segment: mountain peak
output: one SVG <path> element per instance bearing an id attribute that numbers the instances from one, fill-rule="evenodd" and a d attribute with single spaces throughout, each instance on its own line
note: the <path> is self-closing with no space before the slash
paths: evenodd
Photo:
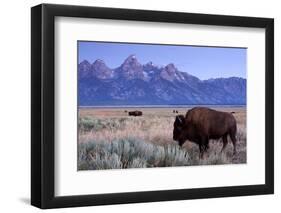
<path id="1" fill-rule="evenodd" d="M 113 71 L 108 67 L 107 66 L 103 60 L 99 59 L 98 59 L 92 64 L 91 68 L 92 66 L 91 72 L 92 70 L 93 75 L 97 77 L 97 78 L 104 79 L 111 78 L 113 74 Z"/>
<path id="2" fill-rule="evenodd" d="M 133 54 L 126 58 L 123 64 L 121 65 L 120 70 L 122 74 L 122 76 L 128 79 L 141 78 L 141 79 L 144 78 L 143 69 L 142 65 L 139 63 L 135 55 Z"/>
<path id="3" fill-rule="evenodd" d="M 151 62 L 149 62 L 144 65 L 143 66 L 144 71 L 152 71 L 158 68 L 157 66 L 152 63 L 154 62 L 149 61 Z"/>
<path id="4" fill-rule="evenodd" d="M 97 59 L 92 65 L 93 70 L 96 71 L 107 69 L 109 69 L 103 60 L 99 59 Z"/>
<path id="5" fill-rule="evenodd" d="M 128 56 L 125 60 L 123 64 L 138 64 L 139 63 L 137 59 L 136 55 L 132 54 Z"/>
<path id="6" fill-rule="evenodd" d="M 90 65 L 89 61 L 87 60 L 83 60 L 82 63 L 81 61 L 79 65 Z"/>
<path id="7" fill-rule="evenodd" d="M 134 54 L 130 54 L 132 55 L 129 55 L 127 59 L 136 59 L 136 55 Z"/>
<path id="8" fill-rule="evenodd" d="M 149 67 L 156 67 L 156 65 L 151 61 L 149 61 L 149 62 L 144 65 L 144 66 Z"/>
<path id="9" fill-rule="evenodd" d="M 105 64 L 105 62 L 103 60 L 99 59 L 98 59 L 92 64 Z"/>
<path id="10" fill-rule="evenodd" d="M 172 80 L 176 79 L 177 76 L 176 75 L 177 69 L 173 63 L 169 63 L 171 64 L 166 65 L 161 72 L 160 75 L 163 79 L 165 79 L 169 81 L 174 81 Z"/>
<path id="11" fill-rule="evenodd" d="M 78 67 L 79 71 L 79 75 L 81 78 L 86 77 L 89 73 L 91 68 L 91 64 L 86 60 L 83 60 L 83 61 L 79 63 Z"/>
<path id="12" fill-rule="evenodd" d="M 173 63 L 169 63 L 171 64 L 166 65 L 164 69 L 169 73 L 171 73 L 171 74 L 176 72 L 177 70 L 177 69 Z"/>

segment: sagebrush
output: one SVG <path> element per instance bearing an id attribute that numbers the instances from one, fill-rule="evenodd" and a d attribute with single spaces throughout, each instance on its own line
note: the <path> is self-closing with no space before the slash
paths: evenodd
<path id="1" fill-rule="evenodd" d="M 78 154 L 79 158 L 78 163 L 78 170 L 84 170 L 113 169 L 136 168 L 158 167 L 175 166 L 183 166 L 190 165 L 190 161 L 188 152 L 178 146 L 168 144 L 164 146 L 147 143 L 140 140 L 134 139 L 126 139 L 116 140 L 111 142 L 107 142 L 99 141 L 101 142 L 89 141 L 88 143 L 80 144 L 79 147 Z"/>

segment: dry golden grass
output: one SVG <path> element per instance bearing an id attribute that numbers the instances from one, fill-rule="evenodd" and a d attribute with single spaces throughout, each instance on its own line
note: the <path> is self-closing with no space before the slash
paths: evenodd
<path id="1" fill-rule="evenodd" d="M 111 143 L 115 141 L 126 139 L 132 139 L 141 141 L 158 146 L 172 145 L 177 146 L 177 142 L 173 141 L 173 123 L 176 115 L 181 114 L 185 114 L 188 109 L 186 108 L 137 108 L 143 112 L 143 116 L 139 117 L 129 117 L 126 111 L 137 110 L 134 108 L 111 108 L 105 109 L 81 108 L 79 111 L 79 144 L 85 144 L 93 142 Z M 222 145 L 221 140 L 217 141 L 210 141 L 210 149 L 203 160 L 199 160 L 199 152 L 198 145 L 188 141 L 184 144 L 183 149 L 189 153 L 192 163 L 189 165 L 218 164 L 246 163 L 246 108 L 216 108 L 216 110 L 231 112 L 235 112 L 234 115 L 237 121 L 238 128 L 237 139 L 237 155 L 233 157 L 232 154 L 233 148 L 230 138 L 228 145 L 223 153 L 220 153 Z M 177 110 L 178 114 L 173 113 L 173 110 Z"/>

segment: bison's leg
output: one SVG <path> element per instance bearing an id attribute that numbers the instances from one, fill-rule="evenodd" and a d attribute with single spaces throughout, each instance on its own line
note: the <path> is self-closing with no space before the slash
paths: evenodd
<path id="1" fill-rule="evenodd" d="M 236 139 L 236 135 L 233 131 L 231 134 L 230 132 L 230 137 L 232 141 L 233 145 L 233 155 L 236 155 L 237 152 L 236 147 L 236 141 L 237 143 Z"/>
<path id="2" fill-rule="evenodd" d="M 209 148 L 209 140 L 208 140 L 205 145 L 205 151 L 207 152 Z"/>
<path id="3" fill-rule="evenodd" d="M 199 151 L 200 151 L 199 155 L 199 159 L 203 159 L 204 155 L 204 145 L 200 143 L 199 146 Z"/>
<path id="4" fill-rule="evenodd" d="M 224 134 L 222 138 L 223 142 L 223 146 L 221 150 L 221 154 L 223 152 L 228 142 L 227 139 L 227 134 L 225 134 L 225 136 Z"/>
<path id="5" fill-rule="evenodd" d="M 202 137 L 201 139 L 201 143 L 199 143 L 200 157 L 200 159 L 203 159 L 204 157 L 204 155 L 207 151 L 209 147 L 209 139 L 206 137 Z"/>

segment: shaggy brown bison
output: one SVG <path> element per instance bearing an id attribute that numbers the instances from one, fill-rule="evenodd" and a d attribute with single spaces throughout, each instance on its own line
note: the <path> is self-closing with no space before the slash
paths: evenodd
<path id="1" fill-rule="evenodd" d="M 174 124 L 173 139 L 177 141 L 181 147 L 187 139 L 199 145 L 200 155 L 201 159 L 209 147 L 209 139 L 217 139 L 222 138 L 223 142 L 223 146 L 221 151 L 223 151 L 227 144 L 227 136 L 229 135 L 232 141 L 233 145 L 233 155 L 237 154 L 236 153 L 236 138 L 237 126 L 236 121 L 232 113 L 222 112 L 207 108 L 203 107 L 195 107 L 187 112 L 185 117 L 182 115 L 177 115 Z"/>
<path id="2" fill-rule="evenodd" d="M 129 111 L 128 114 L 130 116 L 142 116 L 142 112 L 140 111 Z"/>

